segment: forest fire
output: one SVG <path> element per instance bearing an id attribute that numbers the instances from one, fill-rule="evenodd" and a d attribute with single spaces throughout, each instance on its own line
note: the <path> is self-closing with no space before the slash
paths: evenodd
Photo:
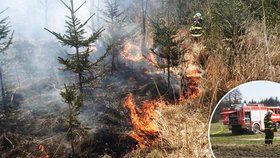
<path id="1" fill-rule="evenodd" d="M 201 78 L 201 73 L 196 66 L 192 65 L 189 65 L 185 74 L 182 74 L 181 85 L 181 91 L 179 101 L 182 101 L 188 99 L 194 99 L 198 97 L 202 92 L 201 88 L 199 86 Z"/>
<path id="2" fill-rule="evenodd" d="M 143 101 L 142 108 L 139 108 L 134 102 L 134 98 L 133 94 L 130 93 L 124 101 L 122 105 L 130 110 L 130 115 L 131 121 L 133 125 L 133 129 L 130 133 L 129 135 L 133 138 L 138 141 L 138 144 L 140 148 L 151 146 L 156 144 L 155 139 L 159 137 L 160 132 L 157 128 L 154 121 L 155 121 L 156 115 L 155 110 L 158 108 L 166 106 L 165 102 L 161 100 L 149 101 Z"/>
<path id="3" fill-rule="evenodd" d="M 45 146 L 40 144 L 39 146 L 38 144 L 38 148 L 37 146 L 34 151 L 31 152 L 23 151 L 23 154 L 27 156 L 25 157 L 37 158 L 35 157 L 42 158 L 50 158 L 50 157 L 47 153 L 45 149 Z"/>
<path id="4" fill-rule="evenodd" d="M 180 95 L 180 99 L 179 100 L 192 99 L 196 98 L 201 94 L 201 90 L 198 86 L 198 84 L 200 81 L 199 77 L 190 76 L 186 76 L 186 84 L 185 82 L 187 89 L 183 89 Z"/>
<path id="5" fill-rule="evenodd" d="M 142 107 L 137 106 L 134 101 L 134 97 L 132 93 L 130 93 L 125 99 L 123 103 L 123 106 L 129 109 L 131 122 L 133 126 L 133 130 L 130 131 L 129 135 L 133 138 L 138 142 L 138 146 L 141 148 L 152 146 L 156 144 L 156 139 L 160 137 L 160 132 L 156 125 L 155 121 L 156 119 L 156 109 L 166 107 L 168 103 L 160 99 L 149 101 L 142 101 Z M 178 101 L 180 102 L 183 101 L 187 99 L 194 99 L 198 97 L 201 93 L 201 89 L 199 87 L 200 78 L 199 74 L 200 75 L 199 71 L 193 70 L 188 74 L 184 77 L 183 82 L 185 83 L 184 86 L 181 91 L 180 97 Z"/>
<path id="6" fill-rule="evenodd" d="M 46 153 L 45 146 L 40 144 L 38 147 L 38 157 L 41 158 L 50 158 L 50 156 Z"/>
<path id="7" fill-rule="evenodd" d="M 150 53 L 146 56 L 147 55 L 143 55 L 143 56 L 149 63 L 150 64 L 153 66 L 158 67 L 157 61 L 156 57 L 154 53 Z"/>
<path id="8" fill-rule="evenodd" d="M 139 47 L 138 47 L 132 44 L 129 40 L 125 40 L 123 44 L 123 49 L 120 53 L 121 56 L 125 59 L 129 61 L 136 62 L 138 62 L 144 59 L 141 53 L 140 54 L 141 50 L 140 51 Z"/>

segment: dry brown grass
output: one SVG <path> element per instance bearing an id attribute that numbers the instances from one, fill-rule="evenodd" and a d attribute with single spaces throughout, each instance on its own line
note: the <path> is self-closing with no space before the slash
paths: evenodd
<path id="1" fill-rule="evenodd" d="M 206 91 L 204 95 L 201 104 L 209 106 L 213 108 L 217 103 L 223 95 L 233 88 L 243 83 L 256 80 L 269 80 L 279 82 L 280 80 L 280 49 L 279 45 L 280 41 L 280 38 L 272 34 L 268 34 L 268 45 L 265 41 L 262 26 L 257 23 L 252 23 L 247 29 L 247 33 L 244 35 L 239 37 L 239 42 L 234 49 L 228 46 L 225 41 L 221 41 L 217 46 L 216 50 L 213 50 L 213 52 L 202 52 L 198 58 L 198 61 L 204 62 L 204 67 L 201 68 L 204 70 L 203 80 L 201 81 L 201 85 Z M 224 53 L 229 54 L 234 52 L 236 53 L 234 64 L 230 66 L 228 64 L 228 56 L 224 55 Z"/>
<path id="2" fill-rule="evenodd" d="M 142 157 L 153 158 L 163 158 L 207 157 L 205 158 L 212 157 L 210 151 L 207 137 L 208 119 L 209 116 L 220 99 L 224 95 L 233 88 L 243 83 L 255 80 L 263 80 L 280 81 L 280 46 L 279 48 L 280 38 L 272 34 L 268 34 L 268 43 L 266 42 L 262 26 L 256 23 L 252 23 L 245 35 L 241 36 L 238 45 L 234 48 L 229 48 L 225 41 L 219 41 L 217 45 L 217 49 L 210 52 L 204 49 L 203 45 L 190 43 L 191 41 L 187 39 L 185 45 L 187 51 L 192 52 L 196 62 L 204 72 L 200 82 L 203 92 L 200 97 L 199 100 L 187 105 L 171 106 L 161 109 L 157 111 L 157 119 L 156 123 L 161 133 L 158 143 L 156 147 L 141 149 L 136 150 L 126 155 L 126 158 Z M 224 56 L 223 51 L 227 53 L 230 52 L 236 52 L 235 59 L 233 66 L 229 66 L 227 60 L 228 56 Z M 198 48 L 193 46 L 199 46 Z"/>
<path id="3" fill-rule="evenodd" d="M 262 27 L 254 23 L 251 27 L 248 28 L 248 33 L 241 37 L 241 41 L 237 48 L 238 56 L 236 57 L 236 61 L 234 67 L 234 75 L 236 80 L 239 80 L 244 82 L 252 80 L 270 80 L 279 81 L 279 65 L 280 61 L 278 57 L 279 57 L 279 51 L 280 47 L 278 46 L 280 41 L 279 37 L 272 34 L 268 34 L 268 43 L 265 42 L 264 31 L 263 33 Z"/>
<path id="4" fill-rule="evenodd" d="M 163 109 L 158 110 L 157 113 L 156 125 L 161 132 L 161 135 L 156 146 L 152 148 L 140 149 L 137 150 L 125 156 L 128 158 L 141 157 L 152 158 L 184 158 L 188 157 L 197 158 L 205 157 L 206 158 L 211 157 L 211 155 L 208 144 L 207 133 L 208 123 L 207 119 L 208 115 L 207 109 L 198 109 L 189 105 L 181 105 L 177 106 L 170 106 Z"/>
<path id="5" fill-rule="evenodd" d="M 176 158 L 185 157 L 210 157 L 209 148 L 207 138 L 207 133 L 208 123 L 207 119 L 208 115 L 205 109 L 199 109 L 195 110 L 195 107 L 191 108 L 186 105 L 182 105 L 177 107 L 169 107 L 165 109 L 158 112 L 158 116 L 157 123 L 159 128 L 162 132 L 162 135 L 159 141 L 159 146 L 163 153 L 164 157 L 178 157 Z"/>

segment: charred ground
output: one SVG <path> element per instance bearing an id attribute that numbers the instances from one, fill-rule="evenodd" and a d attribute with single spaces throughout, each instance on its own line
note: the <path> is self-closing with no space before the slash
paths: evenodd
<path id="1" fill-rule="evenodd" d="M 37 156 L 48 155 L 52 157 L 55 155 L 59 157 L 67 155 L 69 153 L 65 135 L 68 131 L 64 126 L 64 120 L 67 113 L 66 109 L 59 94 L 59 90 L 62 86 L 66 74 L 50 68 L 48 71 L 39 69 L 34 71 L 30 74 L 26 73 L 29 69 L 25 67 L 10 68 L 19 72 L 17 75 L 21 77 L 17 87 L 12 87 L 10 93 L 8 93 L 9 103 L 9 108 L 7 112 L 1 111 L 0 123 L 1 125 L 1 153 L 4 157 L 25 156 Z M 119 157 L 136 148 L 138 142 L 128 135 L 132 128 L 129 111 L 122 106 L 123 100 L 129 93 L 133 93 L 136 97 L 135 102 L 140 103 L 144 100 L 152 100 L 159 97 L 159 93 L 171 102 L 179 98 L 178 89 L 173 89 L 175 93 L 167 93 L 166 81 L 163 75 L 154 73 L 148 73 L 147 69 L 140 65 L 150 64 L 146 61 L 131 64 L 123 59 L 118 71 L 108 72 L 99 84 L 98 88 L 86 88 L 85 106 L 81 110 L 80 120 L 89 128 L 88 134 L 84 135 L 84 141 L 78 142 L 79 146 L 79 151 L 82 157 L 95 157 L 107 154 L 115 157 Z M 11 86 L 18 82 L 12 75 L 6 79 Z M 33 54 L 37 51 L 36 47 L 30 45 L 27 53 Z M 38 148 L 39 145 L 43 145 L 45 149 L 42 153 Z M 29 76 L 34 81 L 32 84 L 28 80 Z M 26 66 L 25 61 L 18 63 Z M 24 48 L 19 47 L 19 52 Z M 13 46 L 12 50 L 18 48 Z M 54 67 L 58 65 L 50 65 Z M 65 51 L 61 50 L 62 54 Z"/>

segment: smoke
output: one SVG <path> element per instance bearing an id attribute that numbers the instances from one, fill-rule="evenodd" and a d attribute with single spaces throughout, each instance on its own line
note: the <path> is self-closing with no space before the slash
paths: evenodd
<path id="1" fill-rule="evenodd" d="M 2 67 L 4 71 L 3 77 L 6 90 L 8 103 L 12 109 L 17 110 L 18 122 L 24 124 L 24 128 L 19 131 L 25 131 L 29 134 L 38 134 L 38 132 L 45 132 L 50 136 L 54 129 L 61 128 L 62 123 L 52 122 L 52 128 L 45 129 L 45 124 L 39 120 L 45 120 L 52 119 L 56 120 L 66 115 L 67 107 L 59 93 L 63 88 L 63 84 L 72 82 L 76 80 L 75 74 L 60 71 L 59 69 L 63 66 L 57 62 L 57 57 L 64 57 L 68 54 L 74 51 L 70 48 L 64 47 L 48 32 L 44 28 L 63 34 L 65 31 L 65 15 L 69 15 L 69 12 L 61 2 L 57 0 L 23 0 L 19 1 L 9 0 L 1 0 L 1 5 L 0 10 L 9 9 L 1 15 L 0 19 L 8 16 L 11 28 L 10 29 L 15 31 L 13 41 L 13 43 L 3 56 L 5 64 Z M 88 1 L 77 13 L 77 17 L 83 22 L 88 19 L 92 13 L 96 13 L 86 27 L 86 30 L 89 34 L 93 32 L 91 29 L 96 30 L 102 26 L 104 22 L 100 18 L 103 7 L 104 1 L 96 2 L 98 1 Z M 104 109 L 105 104 L 100 97 L 101 101 L 96 103 L 90 102 L 86 104 L 99 104 L 97 107 L 85 108 L 80 116 L 82 122 L 91 123 L 91 119 L 96 112 L 96 108 Z M 104 48 L 97 43 L 97 52 L 93 55 L 99 55 L 104 52 Z M 74 5 L 77 7 L 85 1 L 82 0 L 74 0 Z M 35 123 L 31 126 L 25 125 L 26 121 L 29 124 Z M 90 127 L 94 128 L 95 124 L 92 123 Z M 64 0 L 68 5 L 70 0 Z M 41 128 L 45 130 L 35 130 Z M 95 2 L 93 6 L 92 2 Z"/>
<path id="2" fill-rule="evenodd" d="M 1 5 L 0 9 L 3 10 L 8 7 L 8 9 L 5 13 L 6 16 L 9 16 L 10 25 L 12 30 L 15 30 L 15 34 L 14 39 L 17 40 L 27 39 L 30 40 L 37 40 L 48 39 L 50 38 L 50 34 L 42 28 L 48 27 L 50 30 L 54 30 L 58 32 L 65 32 L 65 15 L 69 15 L 69 11 L 60 1 L 56 0 L 22 0 L 18 1 L 12 0 L 1 0 Z M 77 12 L 77 16 L 81 21 L 85 21 L 90 15 L 90 12 L 96 13 L 98 11 L 97 6 L 92 6 L 90 0 Z M 74 5 L 77 7 L 81 5 L 85 0 L 74 0 Z M 70 4 L 69 0 L 64 0 L 66 4 Z M 96 20 L 97 16 L 93 16 L 93 20 Z M 103 5 L 99 5 L 98 7 L 102 9 Z"/>
<path id="3" fill-rule="evenodd" d="M 59 95 L 64 83 L 76 81 L 76 76 L 71 73 L 62 72 L 59 68 L 63 66 L 57 62 L 57 58 L 73 53 L 73 49 L 61 46 L 57 39 L 44 29 L 45 28 L 63 34 L 65 31 L 65 15 L 69 15 L 69 11 L 65 7 L 59 0 L 1 0 L 1 5 L 0 10 L 8 9 L 1 17 L 9 16 L 10 26 L 15 32 L 12 46 L 5 52 L 4 79 L 9 104 L 18 111 L 18 119 L 23 126 L 27 134 L 43 135 L 56 135 L 55 130 L 66 132 L 60 129 L 64 121 L 57 121 L 67 114 L 67 107 L 63 102 L 63 98 Z M 126 128 L 130 128 L 125 115 L 120 107 L 121 101 L 128 92 L 136 92 L 140 97 L 135 100 L 145 100 L 143 99 L 158 97 L 158 92 L 164 94 L 167 88 L 166 83 L 166 77 L 162 71 L 154 69 L 141 55 L 143 54 L 148 55 L 149 50 L 142 52 L 140 21 L 139 16 L 140 12 L 135 12 L 137 5 L 131 0 L 127 0 L 123 1 L 119 0 L 120 11 L 124 11 L 127 21 L 116 30 L 116 36 L 119 41 L 120 45 L 115 51 L 117 53 L 123 53 L 123 56 L 119 55 L 119 70 L 113 74 L 109 75 L 98 84 L 101 88 L 92 90 L 86 89 L 85 104 L 79 116 L 82 123 L 91 128 L 92 132 L 109 128 L 111 132 L 118 131 L 119 135 L 125 135 Z M 117 42 L 112 36 L 112 30 L 105 27 L 104 15 L 101 11 L 105 11 L 104 1 L 100 0 L 88 0 L 86 4 L 77 12 L 77 16 L 83 23 L 91 14 L 96 13 L 92 20 L 86 25 L 86 30 L 89 34 L 103 26 L 108 30 L 102 32 L 102 37 L 96 45 L 97 52 L 91 56 L 92 59 L 104 52 L 105 45 L 100 44 L 102 39 L 104 43 Z M 178 81 L 173 75 L 171 79 L 176 91 L 179 85 Z M 76 8 L 85 1 L 83 0 L 74 0 Z M 136 57 L 135 56 L 140 57 L 139 61 L 128 60 Z M 50 128 L 45 125 L 46 122 L 51 122 Z M 64 0 L 68 5 L 70 0 Z M 155 86 L 159 84 L 159 88 Z"/>
<path id="4" fill-rule="evenodd" d="M 10 29 L 15 31 L 13 38 L 13 43 L 4 55 L 6 59 L 5 70 L 6 74 L 4 74 L 5 80 L 8 88 L 14 89 L 18 87 L 28 89 L 27 87 L 38 85 L 43 81 L 47 84 L 52 84 L 53 91 L 48 91 L 48 93 L 58 94 L 55 90 L 60 88 L 63 83 L 68 80 L 63 78 L 61 70 L 57 70 L 62 66 L 57 61 L 58 56 L 65 56 L 66 52 L 71 54 L 71 49 L 61 46 L 53 36 L 43 28 L 46 28 L 62 34 L 65 32 L 65 15 L 69 15 L 69 11 L 59 0 L 23 0 L 19 1 L 11 0 L 1 0 L 1 5 L 0 10 L 8 9 L 1 15 L 1 19 L 8 16 L 9 25 L 11 26 Z M 93 1 L 89 1 L 77 12 L 77 16 L 82 22 L 89 18 L 90 14 L 98 11 L 97 7 L 102 8 L 103 1 L 97 6 L 91 6 Z M 82 4 L 85 0 L 74 0 L 74 4 L 76 8 Z M 90 22 L 86 28 L 91 34 Z M 64 0 L 65 4 L 70 4 L 70 0 Z M 97 18 L 95 15 L 93 21 Z"/>
<path id="5" fill-rule="evenodd" d="M 61 66 L 57 61 L 58 56 L 64 56 L 68 53 L 72 52 L 71 48 L 62 47 L 50 33 L 44 30 L 44 27 L 62 34 L 65 32 L 65 15 L 70 15 L 68 10 L 59 0 L 23 0 L 19 1 L 11 0 L 1 0 L 1 5 L 0 10 L 7 8 L 9 9 L 0 16 L 9 16 L 10 26 L 15 32 L 12 46 L 7 51 L 5 56 L 9 58 L 5 70 L 4 81 L 12 96 L 16 94 L 21 94 L 23 98 L 28 98 L 28 101 L 24 100 L 19 104 L 23 107 L 27 107 L 31 109 L 38 109 L 38 105 L 42 109 L 46 109 L 50 110 L 48 106 L 51 99 L 55 100 L 55 104 L 62 104 L 62 99 L 59 94 L 59 90 L 62 89 L 64 83 L 75 80 L 73 75 L 67 74 L 58 70 Z M 119 1 L 120 11 L 124 11 L 128 21 L 120 33 L 124 35 L 121 37 L 127 40 L 139 48 L 139 52 L 130 52 L 132 56 L 138 53 L 146 54 L 149 52 L 140 52 L 141 42 L 140 31 L 134 22 L 133 16 L 128 12 L 136 14 L 135 11 L 131 12 L 131 9 L 138 7 L 139 2 L 135 3 L 131 0 Z M 86 29 L 90 34 L 94 30 L 104 25 L 104 16 L 102 12 L 105 11 L 105 1 L 97 0 L 86 1 L 86 4 L 77 12 L 77 16 L 83 23 L 92 13 L 96 13 L 92 20 L 87 24 Z M 147 62 L 140 62 L 138 66 L 128 63 L 129 68 L 131 64 L 133 68 L 146 74 L 145 69 L 151 69 Z M 105 48 L 98 43 L 96 56 L 103 53 Z M 76 8 L 82 4 L 85 0 L 74 0 L 74 4 Z M 106 36 L 112 30 L 107 30 L 102 36 Z M 64 0 L 65 3 L 69 4 L 69 0 Z M 153 6 L 158 3 L 151 2 Z M 128 39 L 124 36 L 132 36 Z M 105 42 L 107 40 L 103 38 Z"/>

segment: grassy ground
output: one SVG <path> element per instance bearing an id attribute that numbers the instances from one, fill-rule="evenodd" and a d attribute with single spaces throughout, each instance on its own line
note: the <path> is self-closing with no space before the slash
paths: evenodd
<path id="1" fill-rule="evenodd" d="M 248 134 L 236 135 L 232 135 L 230 130 L 220 122 L 218 123 L 212 123 L 210 127 L 210 140 L 212 149 L 214 154 L 216 158 L 235 158 L 240 157 L 238 158 L 247 157 L 280 157 L 280 132 L 275 132 L 275 136 L 273 145 L 265 145 L 264 142 L 264 135 L 262 134 Z"/>
<path id="2" fill-rule="evenodd" d="M 193 107 L 190 105 L 181 105 L 179 106 L 170 106 L 163 109 L 157 110 L 157 115 L 156 124 L 158 128 L 161 133 L 160 137 L 156 146 L 148 148 L 139 149 L 132 152 L 126 155 L 125 158 L 212 158 L 210 151 L 207 139 L 207 130 L 208 126 L 207 121 L 208 112 L 205 107 L 205 109 L 200 109 Z"/>

